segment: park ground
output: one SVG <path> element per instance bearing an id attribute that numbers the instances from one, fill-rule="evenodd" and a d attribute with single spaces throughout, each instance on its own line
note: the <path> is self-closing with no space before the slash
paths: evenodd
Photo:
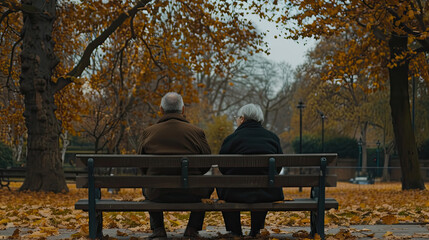
<path id="1" fill-rule="evenodd" d="M 332 209 L 326 212 L 325 222 L 327 233 L 327 239 L 429 239 L 429 190 L 401 190 L 401 183 L 378 183 L 371 185 L 362 185 L 339 182 L 337 187 L 327 189 L 326 197 L 338 199 L 339 205 L 339 210 Z M 85 239 L 88 235 L 87 213 L 79 210 L 74 210 L 74 203 L 81 198 L 87 198 L 87 189 L 76 189 L 74 184 L 68 184 L 70 192 L 57 194 L 52 193 L 18 192 L 21 183 L 12 183 L 11 192 L 6 188 L 0 189 L 0 239 L 33 239 L 37 238 L 58 239 Z M 309 239 L 309 212 L 269 212 L 266 221 L 266 227 L 260 238 L 271 239 L 283 238 L 288 239 Z M 105 233 L 112 239 L 136 239 L 148 237 L 150 230 L 148 212 L 113 212 L 103 214 Z M 222 216 L 219 212 L 211 212 L 206 214 L 204 229 L 201 233 L 203 237 L 221 239 L 226 238 Z M 178 239 L 185 228 L 189 212 L 172 212 L 165 215 L 166 228 L 170 236 Z M 122 189 L 118 194 L 112 194 L 103 189 L 103 197 L 121 200 L 133 200 L 140 201 L 142 197 L 140 189 Z M 308 189 L 304 188 L 301 193 L 297 188 L 285 189 L 285 197 L 289 199 L 306 197 L 310 194 Z M 245 234 L 250 223 L 249 212 L 242 212 L 242 220 Z M 428 183 L 425 188 L 429 189 Z"/>

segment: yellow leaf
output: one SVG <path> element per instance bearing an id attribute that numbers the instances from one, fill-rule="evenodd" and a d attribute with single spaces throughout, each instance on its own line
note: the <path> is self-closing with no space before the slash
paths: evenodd
<path id="1" fill-rule="evenodd" d="M 215 202 L 211 199 L 201 199 L 201 202 L 205 204 L 212 204 Z"/>
<path id="2" fill-rule="evenodd" d="M 58 233 L 58 229 L 55 227 L 41 227 L 40 230 L 41 228 L 40 232 L 43 233 L 52 234 L 56 234 Z"/>
<path id="3" fill-rule="evenodd" d="M 390 225 L 398 223 L 398 218 L 397 220 L 396 216 L 392 215 L 388 215 L 381 218 L 381 219 L 384 224 Z"/>
<path id="4" fill-rule="evenodd" d="M 122 232 L 118 230 L 117 231 L 117 236 L 121 236 L 124 237 L 128 236 L 128 234 L 124 232 Z"/>
<path id="5" fill-rule="evenodd" d="M 388 231 L 382 236 L 385 237 L 392 236 L 393 234 L 393 232 Z"/>

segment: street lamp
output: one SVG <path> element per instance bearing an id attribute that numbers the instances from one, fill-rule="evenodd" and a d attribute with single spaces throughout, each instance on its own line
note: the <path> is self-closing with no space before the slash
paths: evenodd
<path id="1" fill-rule="evenodd" d="M 362 139 L 360 138 L 358 142 L 359 155 L 358 158 L 359 158 L 358 161 L 358 176 L 360 171 L 361 170 L 362 158 Z"/>
<path id="2" fill-rule="evenodd" d="M 324 153 L 324 121 L 326 118 L 326 117 L 322 111 L 318 110 L 319 115 L 320 114 L 322 122 L 322 133 L 321 138 L 322 136 L 321 143 L 322 149 L 322 153 Z"/>
<path id="3" fill-rule="evenodd" d="M 380 154 L 380 144 L 381 144 L 379 140 L 377 140 L 377 149 L 376 164 L 376 176 L 377 178 L 379 174 L 379 170 Z"/>
<path id="4" fill-rule="evenodd" d="M 303 99 L 301 99 L 298 104 L 297 107 L 299 109 L 300 113 L 300 136 L 299 151 L 300 155 L 302 152 L 302 109 L 306 107 L 305 106 L 302 100 Z M 302 192 L 302 187 L 299 187 L 299 192 Z M 302 173 L 302 168 L 299 169 L 300 173 L 301 175 Z"/>
<path id="5" fill-rule="evenodd" d="M 299 108 L 300 114 L 300 140 L 299 149 L 299 153 L 302 153 L 302 109 L 306 107 L 303 102 L 304 101 L 300 100 L 297 106 L 298 110 Z"/>

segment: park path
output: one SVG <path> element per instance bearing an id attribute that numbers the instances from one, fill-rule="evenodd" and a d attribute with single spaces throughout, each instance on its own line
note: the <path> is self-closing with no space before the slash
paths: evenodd
<path id="1" fill-rule="evenodd" d="M 346 227 L 342 226 L 326 229 L 327 239 L 414 239 L 429 239 L 429 224 L 399 224 L 397 225 L 353 225 Z M 266 239 L 303 239 L 308 237 L 309 227 L 285 227 L 279 229 L 269 228 L 261 238 Z M 146 239 L 151 233 L 135 232 L 124 229 L 105 229 L 103 233 L 114 239 Z M 228 235 L 223 227 L 210 227 L 200 232 L 201 238 L 210 239 L 228 239 Z M 58 235 L 46 238 L 50 240 L 68 239 L 72 239 L 72 234 L 77 232 L 74 230 L 61 229 Z M 4 230 L 0 230 L 0 239 L 8 239 L 14 232 L 16 228 L 11 228 Z M 182 238 L 184 229 L 180 229 L 174 232 L 168 232 L 169 239 L 178 239 Z M 20 229 L 20 233 L 21 239 L 25 239 L 25 236 L 31 229 Z M 242 232 L 248 233 L 249 229 L 244 227 Z"/>

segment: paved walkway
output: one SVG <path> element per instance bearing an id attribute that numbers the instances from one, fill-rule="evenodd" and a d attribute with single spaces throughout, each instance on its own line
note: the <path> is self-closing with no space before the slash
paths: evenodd
<path id="1" fill-rule="evenodd" d="M 398 225 L 354 225 L 347 227 L 326 228 L 327 238 L 332 236 L 332 239 L 394 239 L 429 239 L 429 224 L 425 225 L 413 224 L 403 224 Z M 263 235 L 264 238 L 289 239 L 300 239 L 308 237 L 309 227 L 287 227 L 279 229 L 269 228 Z M 146 239 L 151 233 L 134 232 L 124 229 L 106 229 L 102 232 L 112 238 L 121 239 Z M 227 239 L 228 237 L 224 228 L 218 227 L 209 227 L 199 233 L 203 238 L 216 239 Z M 69 230 L 61 229 L 58 235 L 46 238 L 52 240 L 63 239 L 72 239 L 72 234 L 76 233 L 76 230 Z M 16 228 L 11 228 L 4 230 L 0 230 L 0 239 L 7 239 L 12 235 Z M 184 229 L 181 229 L 175 232 L 167 232 L 169 238 L 176 239 L 182 238 Z M 29 229 L 20 229 L 20 235 L 22 236 L 28 233 Z M 250 229 L 246 228 L 243 228 L 243 233 L 248 233 Z"/>

